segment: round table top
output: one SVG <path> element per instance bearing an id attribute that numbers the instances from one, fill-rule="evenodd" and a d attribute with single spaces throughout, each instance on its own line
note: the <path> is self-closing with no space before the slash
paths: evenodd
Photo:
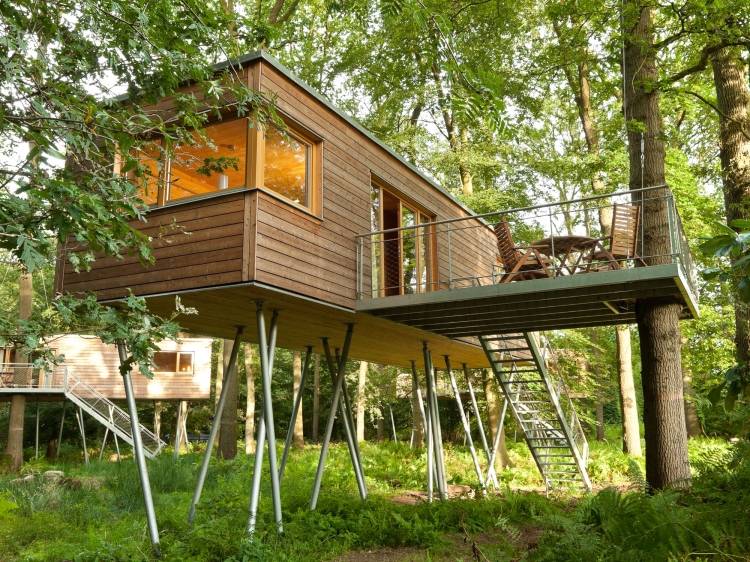
<path id="1" fill-rule="evenodd" d="M 546 250 L 552 251 L 554 247 L 554 253 L 567 253 L 573 251 L 583 251 L 589 248 L 596 243 L 598 239 L 587 236 L 555 236 L 539 240 L 529 245 L 532 247 L 543 252 Z"/>

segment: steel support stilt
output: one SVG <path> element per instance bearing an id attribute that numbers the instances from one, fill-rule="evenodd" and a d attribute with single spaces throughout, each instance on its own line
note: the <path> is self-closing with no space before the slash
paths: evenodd
<path id="1" fill-rule="evenodd" d="M 356 425 L 354 421 L 351 404 L 348 393 L 345 377 L 342 389 L 342 396 L 344 412 L 342 412 L 342 416 L 345 416 L 346 422 L 346 430 L 349 436 L 356 459 L 361 481 L 363 492 L 360 498 L 365 499 L 367 495 L 367 489 L 360 449 L 356 435 Z M 337 364 L 340 362 L 339 349 L 335 350 Z"/>
<path id="2" fill-rule="evenodd" d="M 176 429 L 174 439 L 174 448 L 173 455 L 175 459 L 179 458 L 181 444 L 182 438 L 182 422 L 181 424 L 183 408 L 182 405 L 182 400 L 177 401 L 177 418 Z"/>
<path id="3" fill-rule="evenodd" d="M 39 457 L 39 434 L 40 412 L 40 403 L 39 398 L 37 398 L 36 417 L 36 421 L 35 444 L 35 458 L 38 459 Z"/>
<path id="4" fill-rule="evenodd" d="M 425 436 L 427 455 L 427 486 L 428 502 L 432 504 L 434 493 L 434 483 L 437 482 L 437 474 L 435 466 L 434 451 L 434 441 L 432 431 L 432 422 L 429 394 L 428 394 L 425 406 L 425 411 L 426 415 L 425 420 Z"/>
<path id="5" fill-rule="evenodd" d="M 273 413 L 271 387 L 272 379 L 265 329 L 265 321 L 262 302 L 256 302 L 256 316 L 258 327 L 259 349 L 262 381 L 263 413 L 265 421 L 272 496 L 275 522 L 279 533 L 283 532 L 278 466 L 276 450 L 275 430 Z M 272 320 L 270 337 L 275 343 L 278 326 L 277 322 Z M 278 310 L 272 310 L 274 320 L 278 317 Z"/>
<path id="6" fill-rule="evenodd" d="M 483 472 L 480 466 L 471 436 L 470 426 L 464 410 L 457 384 L 451 367 L 450 360 L 448 355 L 444 355 L 446 365 L 454 395 L 456 400 L 459 413 L 469 446 L 472 459 L 479 483 L 486 494 L 486 487 Z"/>
<path id="7" fill-rule="evenodd" d="M 86 442 L 83 413 L 81 408 L 78 406 L 76 414 L 77 420 L 82 441 L 85 463 L 87 466 L 89 463 L 89 459 Z"/>
<path id="8" fill-rule="evenodd" d="M 417 374 L 417 371 L 415 361 L 411 361 L 413 385 L 413 391 L 416 393 L 419 410 L 423 426 L 423 437 L 425 441 L 425 448 L 428 449 L 428 445 L 430 434 L 430 429 L 429 416 L 426 412 L 426 408 L 428 407 L 423 400 Z M 427 477 L 430 482 L 435 478 L 434 467 L 430 459 L 430 455 L 428 453 L 428 475 L 433 474 Z"/>
<path id="9" fill-rule="evenodd" d="M 119 463 L 121 461 L 121 457 L 120 453 L 119 444 L 117 436 L 117 434 L 113 432 L 114 440 L 115 443 L 118 460 Z"/>
<path id="10" fill-rule="evenodd" d="M 109 428 L 105 426 L 105 433 L 102 442 L 100 450 L 100 454 L 98 460 L 101 461 L 103 456 L 103 453 L 106 445 L 107 437 L 108 439 Z"/>
<path id="11" fill-rule="evenodd" d="M 394 443 L 398 445 L 397 432 L 396 434 L 395 422 L 393 413 L 392 408 L 393 407 L 389 404 L 390 415 L 392 424 L 392 428 Z"/>
<path id="12" fill-rule="evenodd" d="M 307 349 L 303 366 L 302 367 L 298 389 L 296 394 L 291 417 L 279 470 L 279 482 L 282 483 L 286 464 L 291 446 L 295 426 L 302 397 L 302 393 L 306 376 L 309 366 L 312 354 L 313 346 L 307 346 Z"/>
<path id="13" fill-rule="evenodd" d="M 59 459 L 63 431 L 65 415 L 67 404 L 67 400 L 63 404 L 63 408 L 60 426 L 57 443 L 55 459 Z"/>
<path id="14" fill-rule="evenodd" d="M 357 484 L 361 499 L 365 499 L 367 495 L 367 490 L 362 466 L 355 434 L 353 430 L 351 420 L 347 410 L 347 403 L 345 399 L 346 394 L 345 367 L 345 362 L 342 372 L 343 376 L 343 380 L 341 393 L 338 406 L 341 422 L 343 426 L 346 440 Z M 332 384 L 334 388 L 338 379 L 339 368 L 336 366 L 341 364 L 341 360 L 337 348 L 336 353 L 336 362 L 335 364 L 330 352 L 330 347 L 328 343 L 328 338 L 322 338 L 324 352 L 332 379 Z"/>
<path id="15" fill-rule="evenodd" d="M 254 532 L 257 520 L 257 509 L 259 501 L 260 486 L 262 474 L 262 470 L 265 442 L 266 444 L 266 429 L 265 422 L 264 403 L 261 396 L 259 411 L 259 419 L 256 437 L 256 449 L 252 479 L 250 498 L 250 505 L 247 529 L 247 533 L 251 536 Z M 270 333 L 270 337 L 266 351 L 268 355 L 268 363 L 270 372 L 273 372 L 277 331 L 275 327 L 278 319 L 278 314 L 276 311 L 272 316 Z"/>
<path id="16" fill-rule="evenodd" d="M 435 374 L 432 361 L 431 353 L 427 346 L 427 342 L 423 342 L 423 349 L 425 357 L 425 371 L 426 375 L 431 429 L 432 434 L 438 489 L 441 499 L 447 499 L 447 480 L 445 472 L 444 460 L 442 446 L 442 437 L 439 416 Z"/>
<path id="17" fill-rule="evenodd" d="M 159 548 L 159 535 L 146 463 L 139 424 L 130 371 L 129 370 L 123 375 L 125 394 L 129 412 L 133 444 L 133 453 L 137 464 L 142 490 L 149 532 L 152 545 L 158 557 L 162 557 Z M 128 359 L 126 347 L 124 341 L 118 340 L 117 345 L 121 366 L 125 365 Z"/>
<path id="18" fill-rule="evenodd" d="M 467 384 L 473 407 L 483 448 L 487 462 L 490 463 L 490 451 L 485 434 L 482 420 L 473 388 L 470 378 L 468 369 L 466 363 L 462 364 L 465 380 Z M 488 474 L 492 481 L 493 486 L 495 489 L 499 489 L 499 487 L 494 467 L 491 463 L 489 466 Z"/>
<path id="19" fill-rule="evenodd" d="M 322 443 L 320 456 L 313 487 L 310 504 L 310 510 L 315 510 L 317 503 L 328 450 L 332 433 L 336 410 L 339 405 L 340 396 L 345 374 L 345 367 L 354 327 L 354 324 L 348 324 L 346 335 L 341 357 L 337 371 L 337 375 L 336 382 L 334 386 L 331 406 Z"/>
<path id="20" fill-rule="evenodd" d="M 502 433 L 508 404 L 507 396 L 503 401 L 500 418 L 498 422 L 498 426 L 496 431 L 492 449 L 489 462 L 488 474 L 485 482 L 489 481 L 490 477 L 490 470 L 494 471 L 494 464 Z"/>
<path id="21" fill-rule="evenodd" d="M 204 457 L 200 468 L 196 485 L 188 516 L 188 523 L 192 524 L 196 511 L 196 506 L 199 502 L 208 469 L 213 451 L 213 447 L 218 431 L 221 420 L 222 414 L 229 390 L 231 378 L 235 375 L 236 369 L 236 361 L 244 329 L 244 326 L 237 326 L 237 331 L 230 356 L 226 371 L 223 376 L 222 392 L 217 403 Z M 179 450 L 181 440 L 180 431 L 181 433 L 180 425 L 178 422 L 178 430 L 176 436 L 180 436 L 180 441 L 176 441 L 175 446 Z M 180 404 L 180 418 L 182 414 L 182 407 Z"/>

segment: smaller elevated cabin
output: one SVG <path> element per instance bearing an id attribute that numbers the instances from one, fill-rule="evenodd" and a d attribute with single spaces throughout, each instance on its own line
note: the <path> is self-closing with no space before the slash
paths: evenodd
<path id="1" fill-rule="evenodd" d="M 112 400 L 125 400 L 123 381 L 119 371 L 120 362 L 117 348 L 113 345 L 106 345 L 97 337 L 72 334 L 63 334 L 51 337 L 48 343 L 54 353 L 65 357 L 64 362 L 51 373 L 32 371 L 18 367 L 14 360 L 14 352 L 10 349 L 0 349 L 0 401 L 9 399 L 11 394 L 24 393 L 54 396 L 62 391 L 65 372 L 71 373 L 106 398 Z M 155 353 L 155 359 L 159 367 L 151 381 L 136 370 L 131 373 L 135 399 L 155 401 L 186 400 L 201 400 L 209 398 L 211 382 L 211 338 L 183 338 L 180 343 L 167 341 L 159 343 L 160 351 Z"/>

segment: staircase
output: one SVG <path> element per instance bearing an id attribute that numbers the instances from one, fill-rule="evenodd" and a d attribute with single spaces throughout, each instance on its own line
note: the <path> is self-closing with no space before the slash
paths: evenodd
<path id="1" fill-rule="evenodd" d="M 546 489 L 563 486 L 581 486 L 590 491 L 591 485 L 586 469 L 588 458 L 588 445 L 568 392 L 546 338 L 541 334 L 542 350 L 536 333 L 525 332 L 492 336 L 478 336 L 510 408 L 521 429 L 534 459 L 543 477 Z"/>
<path id="2" fill-rule="evenodd" d="M 129 414 L 117 406 L 94 388 L 66 369 L 62 388 L 66 397 L 89 414 L 122 439 L 133 446 L 133 439 L 131 421 Z M 140 424 L 140 431 L 145 455 L 150 458 L 156 457 L 167 444 Z"/>

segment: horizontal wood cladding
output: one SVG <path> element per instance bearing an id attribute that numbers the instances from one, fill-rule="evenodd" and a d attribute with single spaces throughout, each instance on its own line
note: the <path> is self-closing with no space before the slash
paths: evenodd
<path id="1" fill-rule="evenodd" d="M 145 216 L 147 222 L 133 222 L 134 226 L 154 239 L 152 244 L 155 263 L 145 268 L 135 255 L 120 260 L 111 257 L 98 259 L 93 263 L 90 271 L 77 273 L 68 262 L 65 268 L 63 287 L 65 291 L 96 291 L 100 300 L 126 296 L 128 287 L 137 295 L 143 295 L 198 288 L 242 281 L 245 225 L 245 193 L 239 192 L 191 203 L 149 211 Z M 177 233 L 170 227 L 177 224 Z"/>

